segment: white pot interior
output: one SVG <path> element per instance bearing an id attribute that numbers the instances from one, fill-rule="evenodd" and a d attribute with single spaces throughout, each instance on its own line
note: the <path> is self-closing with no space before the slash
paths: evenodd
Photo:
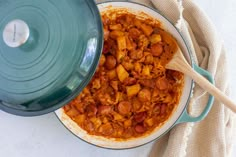
<path id="1" fill-rule="evenodd" d="M 92 144 L 103 147 L 117 149 L 130 148 L 142 145 L 156 139 L 168 131 L 176 122 L 180 117 L 186 106 L 191 95 L 192 85 L 192 81 L 189 77 L 185 76 L 185 82 L 183 92 L 181 97 L 180 102 L 176 110 L 168 121 L 161 127 L 153 131 L 153 133 L 147 136 L 133 139 L 125 141 L 118 141 L 114 139 L 109 139 L 101 137 L 89 135 L 74 122 L 64 113 L 62 109 L 57 110 L 56 113 L 59 118 L 66 127 L 74 134 L 84 140 Z M 157 12 L 149 8 L 135 3 L 127 2 L 109 2 L 103 3 L 98 5 L 100 11 L 102 12 L 112 8 L 125 8 L 129 10 L 129 12 L 139 15 L 140 11 L 143 12 L 152 17 L 155 18 L 161 22 L 164 29 L 175 37 L 186 58 L 189 63 L 191 63 L 191 60 L 188 49 L 182 37 L 174 26 L 164 17 Z"/>

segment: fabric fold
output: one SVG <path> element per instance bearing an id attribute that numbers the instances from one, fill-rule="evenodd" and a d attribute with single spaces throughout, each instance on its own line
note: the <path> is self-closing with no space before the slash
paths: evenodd
<path id="1" fill-rule="evenodd" d="M 153 150 L 150 154 L 151 157 L 157 157 L 161 156 L 166 157 L 181 157 L 185 156 L 198 157 L 220 157 L 229 156 L 231 151 L 233 135 L 232 133 L 234 116 L 227 108 L 217 101 L 215 101 L 212 109 L 207 117 L 203 121 L 193 124 L 194 123 L 182 124 L 177 126 L 171 130 L 170 134 L 166 140 L 168 140 L 164 153 L 160 155 L 158 152 L 160 146 L 164 147 L 161 143 L 161 141 L 157 141 L 153 148 Z M 179 29 L 190 45 L 192 52 L 199 66 L 209 71 L 215 79 L 216 86 L 221 90 L 227 94 L 229 94 L 229 83 L 227 61 L 223 44 L 219 37 L 215 28 L 207 16 L 193 1 L 187 0 L 183 0 L 183 19 L 184 21 Z M 196 116 L 200 114 L 205 106 L 208 96 L 197 84 L 194 89 L 194 94 L 190 105 L 191 107 L 190 114 Z M 174 0 L 152 0 L 154 6 L 166 16 L 174 16 L 170 19 L 174 19 L 176 21 L 177 17 L 173 15 L 180 15 L 178 11 L 170 10 L 168 6 L 172 6 Z M 176 14 L 172 13 L 176 11 Z"/>

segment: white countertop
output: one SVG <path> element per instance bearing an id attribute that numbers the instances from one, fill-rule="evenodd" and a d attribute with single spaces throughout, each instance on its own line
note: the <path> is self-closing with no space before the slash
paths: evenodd
<path id="1" fill-rule="evenodd" d="M 118 151 L 103 149 L 95 147 L 80 140 L 73 135 L 67 130 L 66 130 L 53 113 L 44 116 L 31 118 L 26 118 L 14 116 L 0 111 L 0 157 L 53 157 L 51 156 L 60 157 L 70 157 L 75 156 L 90 157 L 94 156 L 95 157 L 143 157 L 147 156 L 151 148 L 151 144 L 146 145 L 135 149 Z M 229 64 L 231 68 L 231 76 L 232 96 L 235 100 L 236 94 L 236 45 L 236 21 L 234 20 L 236 16 L 236 0 L 195 0 L 206 12 L 212 20 L 216 27 L 222 39 L 225 43 L 229 60 Z M 236 157 L 236 143 L 235 145 L 232 157 Z"/>

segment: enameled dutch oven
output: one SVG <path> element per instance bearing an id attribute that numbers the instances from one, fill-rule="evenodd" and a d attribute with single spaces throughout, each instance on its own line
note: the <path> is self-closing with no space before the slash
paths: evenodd
<path id="1" fill-rule="evenodd" d="M 162 126 L 153 131 L 153 133 L 146 136 L 122 141 L 110 138 L 106 138 L 87 134 L 87 132 L 82 129 L 74 122 L 64 113 L 63 108 L 55 112 L 63 124 L 74 134 L 87 142 L 88 142 L 97 146 L 108 148 L 116 149 L 120 149 L 136 147 L 157 139 L 170 130 L 174 126 L 180 123 L 189 122 L 196 122 L 202 120 L 206 116 L 210 109 L 212 105 L 213 101 L 213 97 L 209 96 L 208 102 L 204 110 L 199 117 L 191 117 L 187 112 L 187 106 L 189 102 L 191 97 L 194 84 L 192 80 L 189 77 L 185 76 L 185 82 L 183 92 L 178 106 L 176 110 L 168 121 Z M 192 60 L 191 53 L 185 41 L 176 27 L 166 18 L 157 11 L 142 5 L 136 3 L 130 2 L 107 2 L 98 4 L 98 9 L 99 7 L 100 12 L 104 12 L 108 11 L 112 9 L 124 9 L 138 16 L 142 16 L 142 18 L 145 18 L 145 15 L 141 13 L 145 13 L 149 16 L 160 21 L 164 29 L 175 37 L 187 60 L 197 72 L 206 77 L 213 83 L 213 80 L 210 74 L 206 71 L 195 65 Z"/>
<path id="2" fill-rule="evenodd" d="M 119 149 L 130 148 L 142 145 L 160 137 L 177 124 L 185 122 L 196 122 L 201 120 L 208 114 L 213 102 L 213 97 L 209 96 L 208 102 L 203 112 L 197 117 L 190 117 L 186 108 L 191 97 L 194 84 L 190 78 L 185 75 L 185 82 L 182 96 L 179 104 L 176 110 L 171 117 L 161 128 L 157 128 L 153 133 L 144 137 L 136 138 L 124 141 L 118 141 L 114 139 L 89 135 L 66 115 L 61 108 L 78 95 L 89 82 L 93 75 L 98 64 L 102 49 L 103 43 L 103 32 L 102 23 L 99 12 L 102 12 L 112 8 L 124 8 L 128 11 L 137 15 L 142 11 L 153 18 L 155 18 L 161 22 L 164 29 L 175 37 L 186 58 L 195 70 L 206 77 L 213 83 L 213 80 L 209 73 L 195 65 L 192 60 L 191 53 L 185 41 L 175 26 L 157 11 L 142 5 L 130 2 L 106 2 L 98 4 L 98 8 L 93 0 L 72 0 L 68 1 L 60 0 L 42 0 L 38 1 L 26 0 L 19 1 L 11 0 L 0 1 L 0 70 L 0 109 L 15 115 L 28 116 L 35 116 L 45 114 L 57 110 L 56 114 L 61 122 L 74 134 L 85 141 L 100 147 Z"/>

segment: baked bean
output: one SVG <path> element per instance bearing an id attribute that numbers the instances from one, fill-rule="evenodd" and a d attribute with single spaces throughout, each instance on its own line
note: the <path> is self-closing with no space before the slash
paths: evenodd
<path id="1" fill-rule="evenodd" d="M 151 47 L 151 53 L 154 55 L 152 56 L 159 57 L 163 52 L 163 46 L 160 44 L 153 44 Z"/>
<path id="2" fill-rule="evenodd" d="M 160 112 L 163 116 L 164 112 L 165 114 L 166 112 L 167 107 L 166 104 L 163 104 L 161 106 L 161 110 Z"/>
<path id="3" fill-rule="evenodd" d="M 146 132 L 146 129 L 143 125 L 139 124 L 135 126 L 135 130 L 136 132 L 141 134 L 142 133 Z"/>
<path id="4" fill-rule="evenodd" d="M 151 55 L 147 55 L 145 58 L 145 64 L 153 64 L 154 60 L 153 56 Z"/>
<path id="5" fill-rule="evenodd" d="M 116 66 L 116 58 L 114 56 L 110 55 L 106 57 L 106 60 L 105 65 L 108 70 L 114 69 Z"/>

